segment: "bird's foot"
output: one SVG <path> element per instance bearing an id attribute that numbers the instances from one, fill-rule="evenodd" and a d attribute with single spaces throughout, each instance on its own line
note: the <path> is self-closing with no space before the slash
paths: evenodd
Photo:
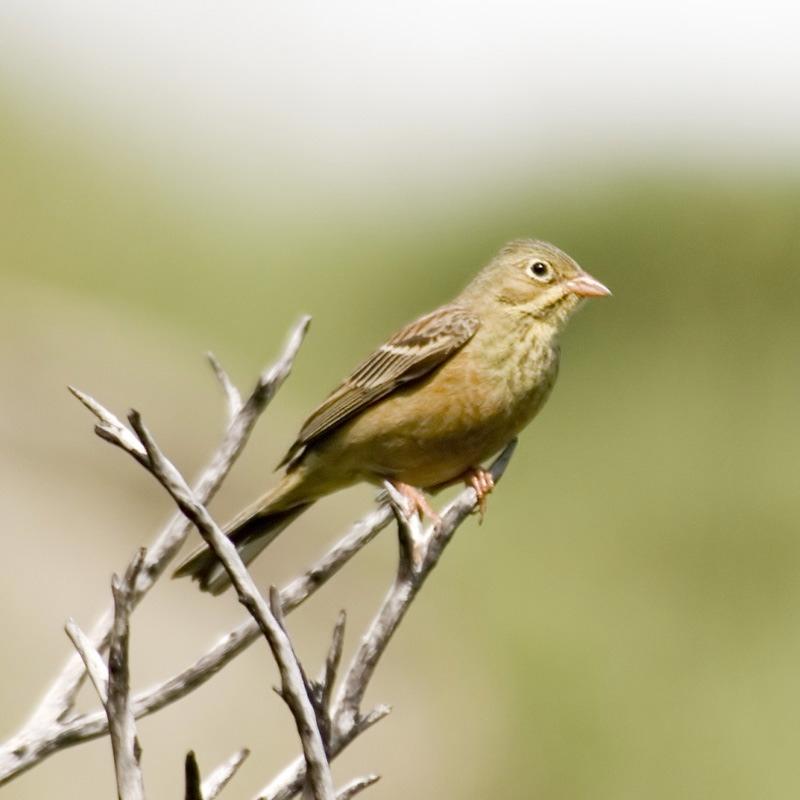
<path id="1" fill-rule="evenodd" d="M 420 518 L 427 517 L 432 520 L 437 528 L 441 523 L 441 517 L 429 504 L 423 492 L 415 487 L 399 481 L 393 480 L 392 485 L 411 503 L 411 511 L 419 514 Z"/>
<path id="2" fill-rule="evenodd" d="M 491 493 L 495 486 L 494 480 L 491 473 L 483 467 L 479 466 L 469 468 L 464 475 L 463 479 L 465 483 L 473 488 L 476 494 L 476 507 L 480 517 L 479 523 L 482 523 L 486 512 L 487 502 L 487 496 Z"/>

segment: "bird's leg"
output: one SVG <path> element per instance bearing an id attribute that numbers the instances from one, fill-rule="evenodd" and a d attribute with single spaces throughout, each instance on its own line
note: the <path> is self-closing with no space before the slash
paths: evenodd
<path id="1" fill-rule="evenodd" d="M 490 472 L 482 467 L 470 467 L 463 475 L 463 479 L 466 484 L 474 489 L 477 497 L 477 506 L 480 516 L 480 523 L 482 523 L 486 511 L 487 497 L 495 487 L 494 480 Z"/>
<path id="2" fill-rule="evenodd" d="M 428 517 L 438 526 L 441 522 L 441 517 L 429 504 L 423 492 L 411 485 L 392 479 L 391 483 L 404 497 L 410 501 L 412 508 L 412 512 L 415 511 L 419 514 L 421 518 Z"/>

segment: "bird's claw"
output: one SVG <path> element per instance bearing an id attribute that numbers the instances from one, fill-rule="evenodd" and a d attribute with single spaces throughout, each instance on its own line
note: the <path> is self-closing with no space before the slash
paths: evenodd
<path id="1" fill-rule="evenodd" d="M 392 485 L 409 501 L 411 514 L 416 512 L 422 520 L 426 517 L 432 520 L 436 529 L 441 525 L 442 519 L 440 515 L 434 510 L 428 502 L 423 492 L 411 485 L 397 481 L 392 481 Z"/>
<path id="2" fill-rule="evenodd" d="M 494 480 L 491 472 L 479 466 L 470 468 L 465 474 L 464 479 L 465 483 L 473 488 L 476 494 L 476 509 L 479 514 L 479 524 L 482 523 L 486 512 L 487 502 L 487 496 L 491 493 L 495 486 Z"/>

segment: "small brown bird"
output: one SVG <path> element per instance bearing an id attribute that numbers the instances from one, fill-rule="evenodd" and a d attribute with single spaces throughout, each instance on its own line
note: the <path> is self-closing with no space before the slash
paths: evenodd
<path id="1" fill-rule="evenodd" d="M 453 302 L 425 315 L 399 331 L 364 361 L 309 417 L 279 467 L 287 466 L 280 483 L 233 520 L 226 531 L 246 564 L 256 557 L 283 529 L 321 497 L 361 481 L 380 485 L 387 479 L 423 514 L 436 518 L 421 490 L 435 490 L 463 479 L 475 488 L 481 512 L 493 486 L 490 474 L 479 465 L 524 429 L 542 406 L 555 382 L 559 362 L 558 334 L 583 297 L 609 295 L 610 291 L 558 248 L 542 241 L 522 240 L 507 243 Z M 211 551 L 204 545 L 180 566 L 174 576 L 192 576 L 202 589 L 218 595 L 229 586 L 229 578 Z"/>

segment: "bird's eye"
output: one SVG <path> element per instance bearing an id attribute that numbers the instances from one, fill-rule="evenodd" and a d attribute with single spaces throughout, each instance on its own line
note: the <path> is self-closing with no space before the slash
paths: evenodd
<path id="1" fill-rule="evenodd" d="M 546 282 L 552 278 L 552 270 L 550 266 L 547 262 L 537 260 L 530 263 L 528 267 L 528 270 L 532 277 L 539 281 Z"/>

